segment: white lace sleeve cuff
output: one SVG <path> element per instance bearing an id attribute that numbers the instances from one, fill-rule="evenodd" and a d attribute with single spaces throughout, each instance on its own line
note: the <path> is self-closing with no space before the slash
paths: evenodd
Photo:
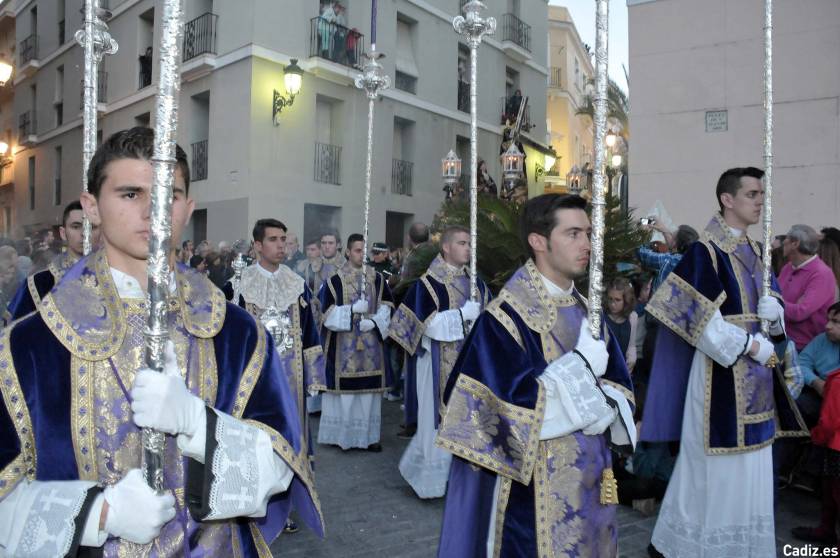
<path id="1" fill-rule="evenodd" d="M 567 354 L 551 363 L 539 378 L 546 390 L 546 406 L 539 439 L 549 439 L 565 435 L 583 428 L 597 421 L 607 412 L 612 412 L 603 394 L 596 384 L 594 378 L 581 358 L 572 352 Z"/>
<path id="2" fill-rule="evenodd" d="M 351 331 L 352 321 L 352 309 L 351 305 L 343 305 L 341 306 L 333 306 L 329 309 L 324 317 L 324 327 L 335 332 L 346 332 Z"/>
<path id="3" fill-rule="evenodd" d="M 447 310 L 436 314 L 425 330 L 424 335 L 434 340 L 444 342 L 451 342 L 463 339 L 464 335 L 464 328 L 461 316 L 459 310 Z"/>
<path id="4" fill-rule="evenodd" d="M 704 330 L 697 344 L 697 349 L 722 366 L 728 367 L 733 365 L 743 353 L 748 339 L 748 334 L 742 329 L 725 321 L 720 312 L 716 311 Z"/>
<path id="5" fill-rule="evenodd" d="M 268 501 L 273 495 L 285 491 L 291 483 L 294 473 L 282 459 L 274 452 L 268 434 L 258 428 L 214 409 L 207 417 L 207 447 L 204 467 L 196 467 L 188 470 L 188 490 L 191 496 L 190 510 L 194 517 L 204 520 L 215 520 L 236 517 L 260 517 L 264 515 Z"/>
<path id="6" fill-rule="evenodd" d="M 383 339 L 387 338 L 389 329 L 391 316 L 390 311 L 390 307 L 385 305 L 380 305 L 376 313 L 370 318 L 376 325 Z"/>
<path id="7" fill-rule="evenodd" d="M 92 481 L 24 481 L 0 502 L 0 555 L 19 557 L 64 556 L 76 554 L 86 528 L 92 505 L 102 490 Z M 105 542 L 104 537 L 96 536 L 90 546 L 99 546 Z M 95 518 L 98 532 L 99 513 Z"/>

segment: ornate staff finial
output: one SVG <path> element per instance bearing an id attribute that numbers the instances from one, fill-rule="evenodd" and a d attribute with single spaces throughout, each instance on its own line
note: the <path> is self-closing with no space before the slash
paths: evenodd
<path id="1" fill-rule="evenodd" d="M 385 56 L 381 53 L 372 52 L 362 55 L 367 59 L 361 67 L 362 74 L 354 79 L 356 87 L 364 91 L 368 99 L 367 157 L 366 162 L 366 168 L 363 241 L 363 258 L 360 291 L 361 297 L 365 298 L 365 290 L 366 264 L 368 249 L 370 199 L 372 172 L 374 102 L 379 96 L 382 91 L 390 87 L 390 77 L 384 74 L 384 69 L 377 60 Z"/>
<path id="2" fill-rule="evenodd" d="M 463 6 L 463 16 L 456 16 L 453 20 L 453 27 L 457 33 L 466 37 L 470 50 L 470 139 L 471 147 L 470 170 L 470 229 L 471 241 L 470 274 L 470 299 L 477 302 L 479 296 L 477 282 L 477 164 L 478 156 L 477 105 L 477 51 L 485 35 L 491 35 L 495 33 L 496 21 L 494 17 L 483 17 L 486 7 L 484 3 L 479 0 L 471 0 Z"/>
<path id="3" fill-rule="evenodd" d="M 96 148 L 97 133 L 98 77 L 98 66 L 104 55 L 114 55 L 118 50 L 118 44 L 111 36 L 105 21 L 110 18 L 111 13 L 99 7 L 99 0 L 84 0 L 84 27 L 74 34 L 76 42 L 84 48 L 83 126 L 83 154 L 82 177 L 82 192 L 87 192 L 87 172 L 90 161 Z M 83 253 L 88 254 L 91 250 L 91 225 L 86 216 L 83 216 Z"/>

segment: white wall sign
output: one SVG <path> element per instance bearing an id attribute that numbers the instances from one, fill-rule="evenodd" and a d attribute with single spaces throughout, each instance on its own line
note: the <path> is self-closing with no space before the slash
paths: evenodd
<path id="1" fill-rule="evenodd" d="M 719 110 L 717 111 L 706 111 L 705 116 L 705 120 L 706 132 L 724 132 L 728 130 L 728 110 Z"/>

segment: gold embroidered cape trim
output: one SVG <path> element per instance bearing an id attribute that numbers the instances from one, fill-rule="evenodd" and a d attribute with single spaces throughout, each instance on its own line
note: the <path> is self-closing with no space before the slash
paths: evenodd
<path id="1" fill-rule="evenodd" d="M 422 339 L 423 334 L 431 321 L 437 315 L 437 311 L 433 311 L 425 321 L 420 321 L 414 312 L 406 304 L 401 304 L 390 324 L 389 331 L 389 338 L 397 344 L 411 356 L 414 355 Z M 409 337 L 408 332 L 410 329 L 414 333 Z M 408 324 L 403 323 L 407 320 Z"/>
<path id="2" fill-rule="evenodd" d="M 37 308 L 41 301 L 41 297 L 36 285 L 35 280 L 37 273 L 30 275 L 27 279 L 27 286 L 29 294 L 33 301 L 35 307 Z"/>
<path id="3" fill-rule="evenodd" d="M 487 306 L 485 310 L 497 320 L 505 329 L 520 348 L 524 349 L 524 343 L 518 329 L 510 316 L 501 307 L 501 303 L 506 302 L 503 298 L 499 297 L 490 302 Z"/>
<path id="4" fill-rule="evenodd" d="M 14 426 L 20 445 L 20 454 L 0 471 L 0 498 L 5 497 L 17 484 L 24 476 L 34 481 L 37 462 L 37 453 L 29 410 L 18 378 L 11 353 L 10 338 L 12 327 L 8 327 L 0 336 L 0 390 L 6 410 Z"/>
<path id="5" fill-rule="evenodd" d="M 126 323 L 123 306 L 112 277 L 104 249 L 87 256 L 87 268 L 79 278 L 71 281 L 62 280 L 52 291 L 43 298 L 38 310 L 47 326 L 59 342 L 73 355 L 85 360 L 98 361 L 112 357 L 119 350 L 126 332 Z M 223 293 L 212 285 L 207 278 L 193 271 L 183 271 L 179 269 L 176 274 L 178 308 L 181 313 L 185 328 L 193 335 L 200 338 L 212 338 L 222 329 L 226 311 L 226 303 Z M 89 326 L 97 323 L 102 325 L 95 329 Z M 209 302 L 210 308 L 203 307 Z"/>
<path id="6" fill-rule="evenodd" d="M 98 481 L 98 473 L 96 465 L 96 458 L 94 381 L 96 362 L 86 361 L 71 354 L 70 370 L 71 386 L 71 412 L 72 440 L 78 473 L 80 480 Z"/>
<path id="7" fill-rule="evenodd" d="M 265 329 L 258 324 L 256 328 L 257 336 L 257 340 L 252 354 L 242 374 L 237 390 L 237 396 L 235 400 L 231 414 L 236 418 L 241 419 L 250 397 L 265 364 L 267 337 Z"/>
<path id="8" fill-rule="evenodd" d="M 526 485 L 530 482 L 536 461 L 540 430 L 543 420 L 545 404 L 545 395 L 542 385 L 538 382 L 538 394 L 535 409 L 530 409 L 510 404 L 498 398 L 491 389 L 480 382 L 461 374 L 452 390 L 445 414 L 435 442 L 440 447 L 468 461 L 498 474 Z M 496 453 L 500 451 L 504 454 L 504 449 L 495 444 L 493 454 L 489 456 L 487 439 L 492 440 L 494 432 L 485 432 L 479 423 L 481 415 L 489 416 L 494 425 L 502 417 L 512 428 L 516 425 L 527 426 L 527 433 L 522 429 L 512 430 L 507 442 L 519 441 L 521 445 L 521 459 L 513 459 L 519 466 L 513 467 L 501 461 Z M 470 422 L 470 439 L 466 442 L 451 434 L 463 429 L 458 425 L 466 420 Z M 486 407 L 487 412 L 469 411 L 470 406 L 466 400 L 464 394 L 483 402 Z"/>
<path id="9" fill-rule="evenodd" d="M 726 292 L 722 291 L 716 300 L 712 301 L 707 298 L 686 281 L 674 273 L 670 273 L 646 306 L 646 311 L 659 320 L 675 333 L 692 346 L 696 346 L 706 326 L 726 299 Z M 685 315 L 688 311 L 691 303 L 695 303 L 697 307 L 691 310 L 696 314 L 700 313 L 699 319 L 692 319 L 692 323 L 686 323 L 685 327 L 675 321 L 681 317 L 688 319 Z"/>
<path id="10" fill-rule="evenodd" d="M 533 260 L 529 259 L 524 266 L 518 270 L 501 291 L 499 298 L 509 304 L 519 315 L 530 329 L 538 333 L 546 333 L 552 329 L 559 316 L 558 309 L 577 305 L 579 302 L 577 298 L 571 295 L 556 297 L 549 295 L 538 270 Z"/>
<path id="11" fill-rule="evenodd" d="M 757 243 L 745 234 L 743 236 L 737 237 L 733 234 L 720 213 L 716 213 L 701 234 L 701 241 L 712 242 L 727 254 L 732 254 L 737 248 L 739 244 L 749 244 L 757 256 L 761 257 L 760 250 Z"/>
<path id="12" fill-rule="evenodd" d="M 316 345 L 303 350 L 303 358 L 304 368 L 309 371 L 309 375 L 311 382 L 308 387 L 320 391 L 326 390 L 326 380 L 323 366 L 319 368 L 316 364 L 319 358 L 323 358 L 323 347 Z M 312 372 L 319 372 L 317 378 Z"/>

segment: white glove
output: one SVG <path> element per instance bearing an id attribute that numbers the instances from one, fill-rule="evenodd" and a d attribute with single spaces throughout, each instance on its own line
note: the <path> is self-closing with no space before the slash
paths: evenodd
<path id="1" fill-rule="evenodd" d="M 599 435 L 606 431 L 616 419 L 617 411 L 605 402 L 600 417 L 594 422 L 582 429 L 583 434 L 588 435 Z"/>
<path id="2" fill-rule="evenodd" d="M 464 321 L 475 321 L 479 315 L 481 310 L 481 305 L 475 301 L 469 300 L 461 307 L 460 312 L 462 317 Z"/>
<path id="3" fill-rule="evenodd" d="M 367 313 L 369 309 L 369 305 L 367 299 L 361 299 L 352 304 L 351 309 L 352 313 L 361 314 Z"/>
<path id="4" fill-rule="evenodd" d="M 585 359 L 588 363 L 596 377 L 602 376 L 606 371 L 609 358 L 609 354 L 604 341 L 593 338 L 591 334 L 588 319 L 584 319 L 581 324 L 578 342 L 575 348 Z"/>
<path id="5" fill-rule="evenodd" d="M 774 351 L 774 345 L 765 337 L 760 333 L 754 336 L 751 341 L 753 340 L 759 342 L 759 348 L 755 355 L 750 355 L 752 359 L 760 364 L 765 365 L 770 358 Z M 748 343 L 751 347 L 752 342 Z"/>
<path id="6" fill-rule="evenodd" d="M 133 420 L 138 427 L 149 427 L 172 435 L 181 434 L 193 436 L 202 422 L 205 406 L 201 399 L 189 392 L 179 371 L 173 343 L 168 341 L 165 348 L 165 361 L 163 373 L 145 368 L 138 370 L 131 392 Z"/>
<path id="7" fill-rule="evenodd" d="M 776 298 L 771 296 L 761 296 L 758 303 L 757 313 L 760 319 L 768 321 L 772 323 L 778 322 L 782 318 L 783 312 L 782 307 Z"/>
<path id="8" fill-rule="evenodd" d="M 176 516 L 175 500 L 172 494 L 168 492 L 158 495 L 146 484 L 139 469 L 132 469 L 120 481 L 104 490 L 104 498 L 108 505 L 104 530 L 112 536 L 140 544 L 147 544 L 157 537 L 162 527 Z"/>
<path id="9" fill-rule="evenodd" d="M 359 330 L 364 333 L 364 332 L 368 332 L 374 329 L 375 325 L 374 321 L 370 319 L 362 319 L 359 323 Z"/>

